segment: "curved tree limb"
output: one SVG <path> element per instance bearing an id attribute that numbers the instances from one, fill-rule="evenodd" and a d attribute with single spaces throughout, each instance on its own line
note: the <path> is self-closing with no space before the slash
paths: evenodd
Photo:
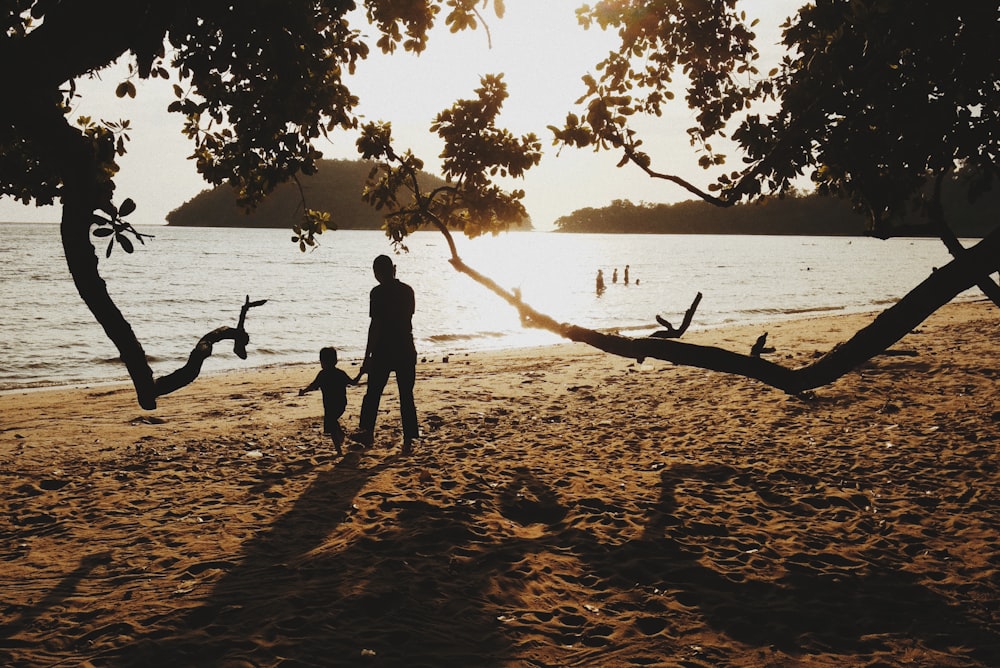
<path id="1" fill-rule="evenodd" d="M 248 295 L 242 308 L 238 324 L 236 328 L 224 326 L 211 331 L 201 338 L 189 356 L 187 363 L 177 370 L 165 376 L 155 379 L 155 393 L 157 397 L 170 393 L 193 382 L 200 373 L 203 362 L 212 354 L 214 344 L 224 340 L 232 339 L 234 343 L 234 353 L 242 359 L 247 359 L 246 346 L 249 341 L 249 336 L 244 327 L 247 312 L 251 308 L 265 304 L 267 300 L 251 301 Z"/>
<path id="2" fill-rule="evenodd" d="M 118 308 L 108 292 L 106 283 L 99 273 L 97 255 L 89 235 L 94 211 L 111 199 L 107 185 L 99 181 L 101 166 L 92 143 L 70 125 L 54 105 L 39 105 L 38 128 L 31 127 L 37 137 L 39 132 L 50 132 L 52 145 L 52 152 L 62 160 L 62 214 L 60 230 L 65 259 L 78 293 L 116 347 L 134 385 L 140 406 L 147 409 L 156 408 L 156 397 L 153 376 L 144 351 L 129 323 Z"/>
<path id="3" fill-rule="evenodd" d="M 517 309 L 523 321 L 534 327 L 540 327 L 572 341 L 582 342 L 611 354 L 638 360 L 650 358 L 752 378 L 791 394 L 798 394 L 833 382 L 861 364 L 882 353 L 960 293 L 977 285 L 981 278 L 1000 269 L 1000 229 L 996 230 L 958 258 L 933 273 L 890 308 L 878 315 L 873 322 L 811 364 L 791 369 L 753 355 L 742 354 L 715 347 L 685 343 L 675 340 L 652 337 L 632 338 L 559 322 L 524 303 L 517 292 L 505 290 L 492 280 L 469 267 L 459 258 L 448 230 L 439 225 L 454 253 L 450 262 L 456 270 L 467 275 L 499 296 Z"/>
<path id="4" fill-rule="evenodd" d="M 935 179 L 932 198 L 926 208 L 931 224 L 951 255 L 956 259 L 962 258 L 966 250 L 945 219 L 944 210 L 941 202 L 942 194 L 942 184 L 946 173 L 942 171 L 938 173 Z M 987 275 L 983 275 L 977 282 L 977 286 L 995 305 L 1000 306 L 1000 286 Z"/>
<path id="5" fill-rule="evenodd" d="M 192 382 L 199 374 L 202 362 L 212 353 L 212 344 L 225 339 L 233 339 L 235 353 L 245 360 L 248 337 L 244 328 L 247 310 L 264 302 L 251 302 L 247 296 L 237 328 L 223 327 L 212 331 L 199 341 L 184 367 L 162 379 L 154 379 L 143 348 L 130 325 L 109 294 L 106 283 L 99 273 L 97 256 L 90 235 L 93 211 L 101 206 L 105 191 L 95 179 L 100 172 L 92 144 L 67 124 L 64 116 L 57 114 L 50 117 L 50 126 L 60 132 L 65 163 L 63 175 L 63 213 L 60 228 L 65 258 L 79 294 L 116 347 L 133 383 L 139 405 L 146 410 L 155 409 L 157 398 Z"/>
<path id="6" fill-rule="evenodd" d="M 736 204 L 738 198 L 721 199 L 701 189 L 683 178 L 676 175 L 659 172 L 652 169 L 650 162 L 646 159 L 631 145 L 622 144 L 623 159 L 634 164 L 651 178 L 668 181 L 677 185 L 706 202 L 722 208 L 727 208 Z"/>
<path id="7" fill-rule="evenodd" d="M 63 201 L 63 213 L 60 228 L 65 258 L 78 292 L 117 349 L 133 383 L 139 405 L 146 410 L 155 410 L 157 398 L 190 383 L 198 376 L 203 361 L 212 354 L 212 344 L 225 339 L 234 339 L 234 353 L 246 360 L 246 345 L 249 340 L 244 325 L 248 309 L 263 304 L 267 300 L 251 302 L 248 297 L 242 309 L 237 328 L 221 327 L 203 336 L 182 368 L 160 379 L 155 379 L 143 349 L 130 324 L 109 294 L 106 283 L 99 273 L 97 256 L 90 235 L 93 212 L 101 204 L 96 198 L 105 191 L 94 181 L 97 163 L 91 144 L 66 124 L 64 117 L 59 116 L 57 127 L 63 128 L 63 147 L 76 146 L 76 151 L 65 150 Z"/>

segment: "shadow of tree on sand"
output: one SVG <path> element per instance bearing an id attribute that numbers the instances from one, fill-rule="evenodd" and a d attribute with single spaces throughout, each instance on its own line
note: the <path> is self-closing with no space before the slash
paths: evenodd
<path id="1" fill-rule="evenodd" d="M 887 634 L 918 640 L 931 649 L 944 652 L 959 647 L 985 666 L 1000 648 L 1000 637 L 920 583 L 914 575 L 873 559 L 865 568 L 837 554 L 824 553 L 802 554 L 782 562 L 788 574 L 774 581 L 734 579 L 701 564 L 703 553 L 679 542 L 664 538 L 664 529 L 673 524 L 677 501 L 675 491 L 680 483 L 696 478 L 712 484 L 743 476 L 741 472 L 726 466 L 682 465 L 661 472 L 661 495 L 656 510 L 648 520 L 642 541 L 630 543 L 590 563 L 595 572 L 672 591 L 686 606 L 697 607 L 708 624 L 734 639 L 752 646 L 770 646 L 792 654 L 801 653 L 806 645 L 812 650 L 847 655 L 879 651 Z M 678 532 L 694 539 L 699 531 L 715 532 L 705 527 Z"/>
<path id="2" fill-rule="evenodd" d="M 42 599 L 19 611 L 13 621 L 0 626 L 0 648 L 23 646 L 32 646 L 31 642 L 24 640 L 15 640 L 11 638 L 26 629 L 30 628 L 34 621 L 46 611 L 59 607 L 63 602 L 76 594 L 78 586 L 89 577 L 94 568 L 100 565 L 108 563 L 111 559 L 110 552 L 103 552 L 85 556 L 74 571 L 68 574 L 47 593 Z"/>
<path id="3" fill-rule="evenodd" d="M 350 453 L 332 469 L 321 471 L 289 510 L 247 544 L 235 567 L 217 583 L 207 601 L 156 621 L 153 632 L 132 645 L 102 655 L 106 665 L 123 666 L 357 665 L 404 665 L 409 666 L 490 665 L 489 656 L 507 656 L 508 648 L 493 614 L 467 602 L 479 599 L 478 581 L 457 585 L 468 588 L 466 597 L 456 595 L 454 578 L 449 577 L 449 547 L 473 541 L 489 541 L 489 536 L 477 536 L 469 509 L 441 508 L 419 501 L 383 502 L 379 510 L 393 512 L 403 525 L 397 529 L 382 527 L 378 534 L 354 540 L 342 553 L 324 546 L 324 540 L 352 515 L 355 499 L 373 475 L 398 461 L 393 457 L 371 468 L 361 468 L 358 453 Z M 442 593 L 439 582 L 451 590 Z"/>
<path id="4" fill-rule="evenodd" d="M 862 572 L 827 568 L 822 555 L 790 565 L 785 576 L 773 581 L 732 578 L 702 563 L 702 552 L 677 536 L 697 530 L 677 520 L 677 485 L 686 480 L 722 481 L 738 473 L 729 467 L 681 466 L 662 471 L 660 498 L 649 511 L 641 538 L 611 545 L 580 521 L 581 512 L 602 512 L 600 499 L 567 500 L 526 469 L 504 488 L 471 490 L 454 498 L 423 495 L 418 500 L 385 496 L 377 508 L 382 516 L 338 553 L 323 541 L 351 516 L 354 501 L 373 475 L 397 462 L 394 457 L 366 470 L 352 454 L 335 467 L 320 473 L 291 509 L 248 544 L 236 567 L 221 580 L 204 603 L 161 620 L 143 640 L 105 656 L 108 665 L 272 665 L 471 666 L 507 665 L 532 653 L 531 645 L 519 645 L 522 629 L 531 638 L 547 637 L 546 656 L 566 658 L 572 652 L 630 652 L 629 647 L 614 647 L 608 622 L 561 610 L 515 610 L 521 589 L 532 586 L 533 565 L 556 556 L 597 592 L 615 592 L 636 610 L 643 609 L 638 630 L 649 639 L 642 651 L 668 656 L 678 640 L 660 632 L 669 622 L 670 609 L 648 607 L 641 588 L 656 588 L 701 616 L 709 626 L 741 643 L 793 653 L 818 650 L 834 655 L 878 650 L 883 634 L 903 634 L 933 648 L 964 647 L 973 658 L 998 649 L 996 635 L 905 573 L 868 567 Z M 509 523 L 541 527 L 528 537 L 494 534 L 496 512 Z"/>

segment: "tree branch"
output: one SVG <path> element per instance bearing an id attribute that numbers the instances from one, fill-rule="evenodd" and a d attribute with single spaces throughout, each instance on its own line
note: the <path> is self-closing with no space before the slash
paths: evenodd
<path id="1" fill-rule="evenodd" d="M 876 317 L 872 323 L 813 363 L 793 370 L 753 355 L 742 354 L 715 347 L 684 343 L 674 340 L 655 337 L 631 338 L 558 322 L 524 303 L 517 292 L 509 291 L 469 267 L 454 252 L 450 262 L 456 270 L 469 276 L 513 306 L 529 326 L 545 329 L 571 341 L 582 342 L 606 352 L 626 358 L 641 360 L 649 358 L 752 378 L 791 394 L 798 394 L 835 381 L 859 365 L 884 352 L 941 307 L 1000 267 L 1000 228 L 944 267 L 935 271 L 894 305 Z M 450 245 L 454 250 L 454 244 L 445 228 Z"/>
<path id="2" fill-rule="evenodd" d="M 155 393 L 157 397 L 170 393 L 193 382 L 200 373 L 203 362 L 212 355 L 214 344 L 224 340 L 232 339 L 234 343 L 234 352 L 242 359 L 247 359 L 246 346 L 249 341 L 249 336 L 244 327 L 246 315 L 249 309 L 265 304 L 267 300 L 251 301 L 248 295 L 241 311 L 238 324 L 236 328 L 224 326 L 211 331 L 201 338 L 192 351 L 185 365 L 173 372 L 155 380 Z"/>
<path id="3" fill-rule="evenodd" d="M 965 254 L 966 250 L 945 219 L 944 210 L 941 203 L 942 185 L 945 175 L 943 171 L 938 173 L 935 179 L 932 199 L 926 208 L 931 224 L 954 259 L 959 259 Z M 977 282 L 977 286 L 995 305 L 1000 306 L 1000 286 L 987 275 L 982 275 Z"/>
<path id="4" fill-rule="evenodd" d="M 633 146 L 623 144 L 622 148 L 626 158 L 638 167 L 651 178 L 669 181 L 681 187 L 706 202 L 722 208 L 727 208 L 732 206 L 738 201 L 738 197 L 733 199 L 722 199 L 702 190 L 679 176 L 657 172 L 650 167 L 649 160 L 640 158 Z"/>
<path id="5" fill-rule="evenodd" d="M 213 330 L 202 337 L 192 351 L 185 365 L 173 372 L 155 380 L 155 393 L 157 397 L 170 393 L 193 382 L 200 373 L 203 362 L 212 355 L 214 344 L 224 340 L 232 339 L 234 343 L 234 352 L 242 359 L 247 359 L 246 346 L 249 341 L 249 336 L 244 327 L 246 315 L 249 309 L 265 304 L 267 300 L 251 301 L 248 295 L 242 308 L 238 324 L 236 328 L 225 326 Z"/>
<path id="6" fill-rule="evenodd" d="M 674 328 L 669 322 L 657 315 L 655 320 L 661 325 L 667 329 L 655 332 L 651 336 L 658 338 L 681 338 L 691 324 L 693 317 L 702 298 L 702 293 L 698 292 L 691 305 L 686 312 L 679 328 Z"/>

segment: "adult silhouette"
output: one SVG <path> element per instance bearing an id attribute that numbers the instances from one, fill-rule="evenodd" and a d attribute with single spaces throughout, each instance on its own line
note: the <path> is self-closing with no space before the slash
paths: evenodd
<path id="1" fill-rule="evenodd" d="M 411 287 L 396 278 L 396 267 L 388 255 L 380 255 L 373 261 L 373 271 L 378 284 L 370 292 L 370 323 L 365 355 L 360 373 L 368 375 L 367 389 L 361 408 L 359 430 L 351 439 L 370 447 L 374 439 L 374 432 L 381 396 L 390 374 L 394 372 L 398 389 L 403 430 L 403 454 L 409 454 L 413 441 L 420 437 L 413 392 L 415 383 L 416 353 L 412 335 L 412 318 L 415 308 L 414 292 Z"/>

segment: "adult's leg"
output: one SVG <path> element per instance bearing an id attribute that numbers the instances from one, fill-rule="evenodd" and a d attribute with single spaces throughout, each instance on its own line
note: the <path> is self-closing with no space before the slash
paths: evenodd
<path id="1" fill-rule="evenodd" d="M 388 380 L 390 370 L 387 366 L 377 365 L 368 370 L 367 390 L 363 400 L 359 423 L 360 429 L 368 431 L 374 431 L 382 393 Z"/>
<path id="2" fill-rule="evenodd" d="M 396 366 L 396 379 L 398 388 L 404 439 L 409 440 L 419 438 L 419 429 L 414 397 L 415 375 L 415 363 Z"/>

